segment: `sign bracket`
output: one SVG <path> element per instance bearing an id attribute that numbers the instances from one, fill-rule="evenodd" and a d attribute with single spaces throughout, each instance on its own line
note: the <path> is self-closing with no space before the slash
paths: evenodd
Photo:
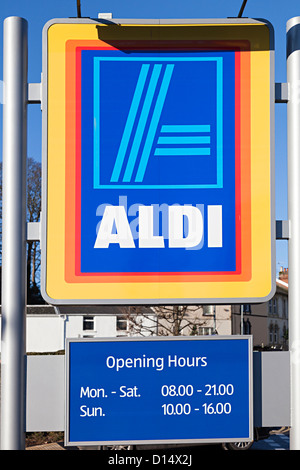
<path id="1" fill-rule="evenodd" d="M 275 83 L 275 103 L 287 103 L 289 99 L 289 84 L 287 83 Z"/>
<path id="2" fill-rule="evenodd" d="M 276 240 L 288 240 L 290 237 L 290 224 L 289 220 L 277 220 L 276 223 Z"/>
<path id="3" fill-rule="evenodd" d="M 41 103 L 41 83 L 29 83 L 28 86 L 28 104 L 34 104 Z"/>
<path id="4" fill-rule="evenodd" d="M 41 237 L 41 232 L 40 234 L 41 226 L 40 222 L 28 222 L 27 225 L 27 241 L 40 241 Z"/>

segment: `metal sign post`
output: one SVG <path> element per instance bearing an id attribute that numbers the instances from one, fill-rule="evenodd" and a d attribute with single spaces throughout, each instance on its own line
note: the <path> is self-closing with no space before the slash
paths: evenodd
<path id="1" fill-rule="evenodd" d="M 2 242 L 2 325 L 1 352 L 1 450 L 22 450 L 25 446 L 25 366 L 26 344 L 25 338 L 26 312 L 26 154 L 27 132 L 27 54 L 28 50 L 27 29 L 27 21 L 18 17 L 10 17 L 4 20 L 4 93 L 3 120 L 3 206 L 2 219 L 3 223 Z"/>
<path id="2" fill-rule="evenodd" d="M 287 106 L 287 112 L 288 124 L 287 128 L 288 136 L 288 208 L 290 224 L 289 253 L 289 335 L 291 359 L 290 379 L 291 383 L 291 417 L 290 450 L 300 450 L 300 402 L 299 398 L 300 388 L 300 365 L 299 358 L 300 336 L 300 317 L 299 313 L 300 297 L 300 242 L 300 188 L 299 184 L 300 178 L 300 136 L 299 132 L 300 112 L 300 103 L 299 99 L 300 85 L 300 17 L 291 18 L 287 23 L 287 79 L 289 86 L 289 98 Z"/>

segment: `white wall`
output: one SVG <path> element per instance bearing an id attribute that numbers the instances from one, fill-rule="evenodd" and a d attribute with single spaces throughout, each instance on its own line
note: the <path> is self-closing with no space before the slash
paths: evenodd
<path id="1" fill-rule="evenodd" d="M 92 337 L 118 337 L 122 332 L 116 330 L 116 315 L 94 315 L 94 330 L 83 330 L 83 319 L 84 315 L 79 314 L 67 315 L 47 314 L 27 314 L 26 332 L 27 352 L 35 352 L 39 353 L 60 351 L 65 349 L 65 338 Z M 231 335 L 231 324 L 226 315 L 217 312 L 217 319 L 216 323 L 218 334 L 227 335 Z M 209 326 L 213 326 L 213 319 L 208 319 L 206 323 Z M 0 352 L 1 350 L 1 341 L 0 343 Z M 0 318 L 0 326 L 1 324 L 1 316 Z"/>
<path id="2" fill-rule="evenodd" d="M 94 331 L 83 331 L 83 315 L 72 315 L 40 314 L 42 315 L 35 314 L 31 315 L 27 313 L 26 331 L 27 352 L 56 352 L 65 348 L 65 337 L 70 338 L 76 338 L 84 336 L 103 337 L 116 337 L 116 316 L 112 315 L 101 315 L 94 317 Z M 0 343 L 0 352 L 1 350 L 1 341 Z M 0 318 L 0 326 L 1 324 L 1 316 Z"/>
<path id="3" fill-rule="evenodd" d="M 27 352 L 53 352 L 64 349 L 64 340 L 63 335 L 64 329 L 64 325 L 61 317 L 54 315 L 44 316 L 46 315 L 34 315 L 30 316 L 27 316 L 26 329 Z"/>

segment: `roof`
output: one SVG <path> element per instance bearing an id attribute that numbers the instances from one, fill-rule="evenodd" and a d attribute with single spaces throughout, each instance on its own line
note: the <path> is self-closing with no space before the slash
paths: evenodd
<path id="1" fill-rule="evenodd" d="M 129 313 L 128 307 L 120 306 L 106 306 L 100 305 L 80 306 L 60 306 L 56 308 L 51 305 L 46 304 L 44 305 L 27 305 L 27 314 L 48 315 L 60 314 L 63 315 L 74 315 L 78 314 L 85 315 L 120 315 L 124 314 Z M 149 314 L 153 313 L 152 307 L 142 306 L 137 308 L 131 307 L 130 314 Z M 1 306 L 0 309 L 1 312 Z"/>
<path id="2" fill-rule="evenodd" d="M 278 288 L 286 292 L 287 294 L 288 290 L 288 282 L 283 281 L 279 279 L 276 279 L 276 286 L 277 290 Z"/>

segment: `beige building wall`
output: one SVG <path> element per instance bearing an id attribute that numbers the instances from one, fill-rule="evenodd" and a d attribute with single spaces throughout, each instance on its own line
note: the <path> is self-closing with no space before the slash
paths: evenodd
<path id="1" fill-rule="evenodd" d="M 242 330 L 241 326 L 241 322 L 243 319 L 243 334 L 248 334 L 249 333 L 253 335 L 253 347 L 257 349 L 264 347 L 268 344 L 268 303 L 264 303 L 260 304 L 248 304 L 243 306 L 243 311 L 241 315 L 241 305 L 232 305 L 232 334 L 241 334 Z"/>
<path id="2" fill-rule="evenodd" d="M 273 298 L 267 302 L 259 304 L 252 304 L 244 305 L 243 318 L 244 334 L 247 334 L 250 325 L 250 331 L 253 336 L 253 345 L 255 349 L 279 349 L 288 350 L 288 270 L 284 269 L 279 274 L 279 279 L 276 280 L 276 292 Z M 232 305 L 232 334 L 241 334 L 241 305 Z"/>
<path id="3" fill-rule="evenodd" d="M 231 320 L 231 305 L 199 305 L 197 306 L 178 306 L 179 314 L 184 314 L 180 323 L 180 335 L 211 335 L 215 334 L 222 335 L 232 335 Z M 157 324 L 158 325 L 157 332 L 160 336 L 161 334 L 168 335 L 172 334 L 170 331 L 175 314 L 173 305 L 168 307 L 154 307 L 153 309 L 157 315 L 158 319 Z"/>
<path id="4" fill-rule="evenodd" d="M 269 346 L 275 349 L 281 349 L 288 350 L 288 283 L 280 279 L 276 282 L 276 293 L 274 297 L 269 301 L 268 306 L 268 326 L 269 342 Z"/>

